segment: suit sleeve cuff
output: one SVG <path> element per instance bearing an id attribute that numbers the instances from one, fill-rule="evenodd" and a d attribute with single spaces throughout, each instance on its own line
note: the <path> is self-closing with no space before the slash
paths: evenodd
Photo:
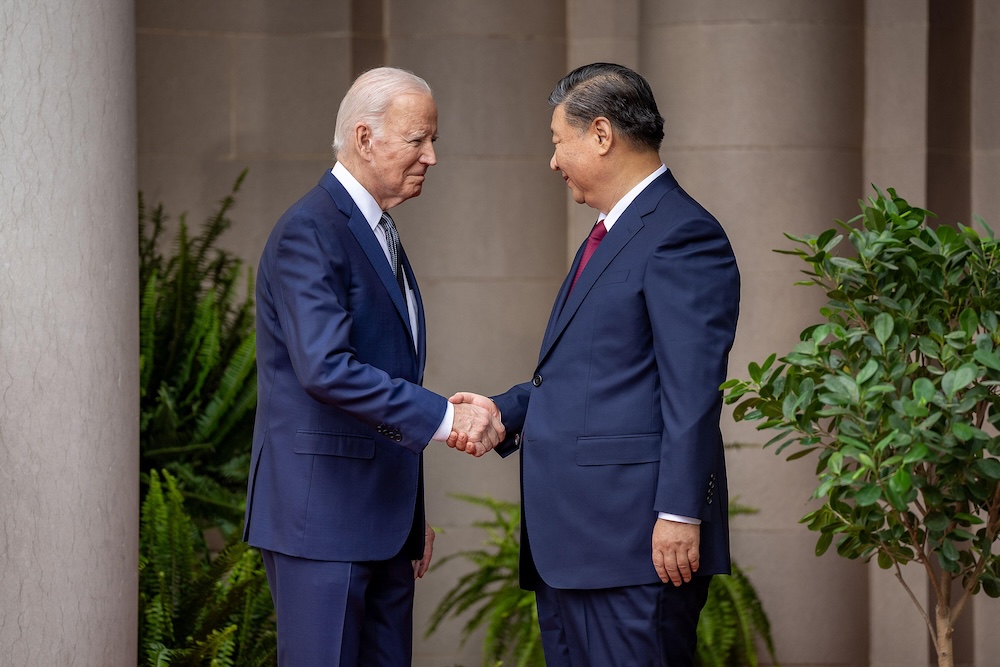
<path id="1" fill-rule="evenodd" d="M 660 519 L 682 523 L 700 525 L 701 521 L 700 519 L 676 515 L 663 512 L 658 512 L 658 518 Z"/>
<path id="2" fill-rule="evenodd" d="M 446 412 L 438 428 L 432 437 L 432 440 L 445 442 L 451 434 L 454 420 L 454 406 L 451 402 L 447 402 Z"/>

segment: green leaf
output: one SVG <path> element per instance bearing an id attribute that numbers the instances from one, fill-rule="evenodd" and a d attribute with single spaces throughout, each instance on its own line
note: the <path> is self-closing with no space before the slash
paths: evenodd
<path id="1" fill-rule="evenodd" d="M 971 308 L 966 308 L 960 315 L 959 319 L 960 325 L 963 330 L 967 335 L 970 340 L 972 338 L 979 326 L 979 319 L 975 310 Z"/>
<path id="2" fill-rule="evenodd" d="M 969 424 L 962 422 L 955 422 L 952 424 L 951 431 L 960 442 L 966 442 L 970 440 L 974 437 L 975 433 L 973 429 Z"/>
<path id="3" fill-rule="evenodd" d="M 946 372 L 942 378 L 941 383 L 942 390 L 948 399 L 952 399 L 958 391 L 966 388 L 975 378 L 977 374 L 977 367 L 973 364 L 965 364 L 954 370 Z"/>
<path id="4" fill-rule="evenodd" d="M 905 468 L 900 468 L 889 480 L 889 486 L 892 491 L 901 496 L 905 496 L 908 492 L 911 486 L 911 479 L 909 474 Z"/>
<path id="5" fill-rule="evenodd" d="M 980 474 L 989 479 L 995 481 L 1000 480 L 1000 460 L 989 458 L 982 459 L 978 459 L 975 463 L 975 468 Z"/>
<path id="6" fill-rule="evenodd" d="M 881 490 L 876 484 L 867 484 L 855 494 L 855 500 L 859 506 L 866 507 L 874 504 L 880 500 L 882 495 Z"/>
<path id="7" fill-rule="evenodd" d="M 927 378 L 922 377 L 913 382 L 912 393 L 915 399 L 924 404 L 930 402 L 933 398 L 936 390 L 933 383 Z"/>
<path id="8" fill-rule="evenodd" d="M 811 453 L 819 448 L 816 447 L 810 447 L 798 451 L 792 454 L 785 459 L 788 461 L 793 461 L 804 457 Z"/>
<path id="9" fill-rule="evenodd" d="M 876 316 L 874 323 L 874 330 L 876 337 L 880 343 L 884 346 L 891 336 L 894 328 L 894 321 L 892 316 L 888 313 L 883 312 Z"/>
<path id="10" fill-rule="evenodd" d="M 998 354 L 993 350 L 978 349 L 973 353 L 973 357 L 976 361 L 990 369 L 1000 371 L 1000 354 Z"/>
<path id="11" fill-rule="evenodd" d="M 877 557 L 877 561 L 880 568 L 887 570 L 892 568 L 894 563 L 893 559 L 884 551 L 880 550 Z"/>
<path id="12" fill-rule="evenodd" d="M 928 529 L 942 534 L 949 526 L 949 520 L 944 513 L 937 511 L 929 512 L 924 521 L 925 524 Z"/>
<path id="13" fill-rule="evenodd" d="M 871 358 L 862 368 L 858 373 L 856 377 L 856 381 L 858 385 L 862 385 L 874 376 L 879 366 L 878 362 Z"/>
<path id="14" fill-rule="evenodd" d="M 831 545 L 833 538 L 833 533 L 823 533 L 818 539 L 816 544 L 815 553 L 817 557 L 824 555 Z"/>

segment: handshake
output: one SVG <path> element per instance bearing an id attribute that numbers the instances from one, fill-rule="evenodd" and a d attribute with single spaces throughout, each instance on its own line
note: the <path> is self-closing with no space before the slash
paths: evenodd
<path id="1" fill-rule="evenodd" d="M 447 441 L 448 447 L 468 453 L 476 457 L 481 457 L 505 439 L 505 431 L 499 410 L 492 400 L 484 396 L 467 392 L 458 392 L 448 400 L 454 405 L 454 419 L 452 431 Z"/>

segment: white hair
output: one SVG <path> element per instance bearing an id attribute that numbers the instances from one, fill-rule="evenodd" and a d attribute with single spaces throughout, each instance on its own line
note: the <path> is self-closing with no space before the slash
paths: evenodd
<path id="1" fill-rule="evenodd" d="M 393 99 L 400 95 L 414 93 L 432 95 L 431 90 L 425 80 L 406 70 L 390 67 L 378 67 L 365 72 L 356 79 L 342 100 L 337 115 L 333 148 L 335 158 L 350 137 L 359 122 L 368 125 L 376 135 L 380 132 L 385 113 Z"/>

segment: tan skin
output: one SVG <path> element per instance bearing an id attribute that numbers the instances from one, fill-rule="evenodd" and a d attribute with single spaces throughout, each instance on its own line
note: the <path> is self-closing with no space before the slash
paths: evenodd
<path id="1" fill-rule="evenodd" d="M 645 147 L 637 147 L 616 133 L 610 121 L 604 117 L 595 118 L 585 129 L 568 123 L 563 106 L 559 105 L 553 110 L 551 126 L 554 149 L 549 168 L 561 173 L 576 202 L 606 213 L 631 189 L 659 167 L 661 163 L 658 153 Z M 689 581 L 699 567 L 700 551 L 700 525 L 657 519 L 654 523 L 651 536 L 651 556 L 654 567 L 661 581 L 677 586 Z M 463 391 L 450 398 L 454 404 L 473 404 L 490 411 L 496 421 L 500 419 L 499 411 L 489 398 Z M 453 434 L 448 442 L 449 446 L 461 449 L 467 442 L 459 435 Z"/>
<path id="2" fill-rule="evenodd" d="M 338 159 L 372 196 L 383 210 L 388 210 L 421 193 L 427 170 L 437 162 L 433 144 L 437 138 L 437 107 L 429 94 L 415 92 L 396 96 L 383 114 L 380 131 L 365 123 L 357 123 L 350 138 L 338 153 Z M 480 457 L 505 438 L 502 424 L 486 410 L 471 404 L 455 406 L 453 436 L 462 435 L 466 440 L 465 451 Z M 413 561 L 414 577 L 421 578 L 427 571 L 431 562 L 435 532 L 425 521 L 425 547 L 422 559 Z"/>

